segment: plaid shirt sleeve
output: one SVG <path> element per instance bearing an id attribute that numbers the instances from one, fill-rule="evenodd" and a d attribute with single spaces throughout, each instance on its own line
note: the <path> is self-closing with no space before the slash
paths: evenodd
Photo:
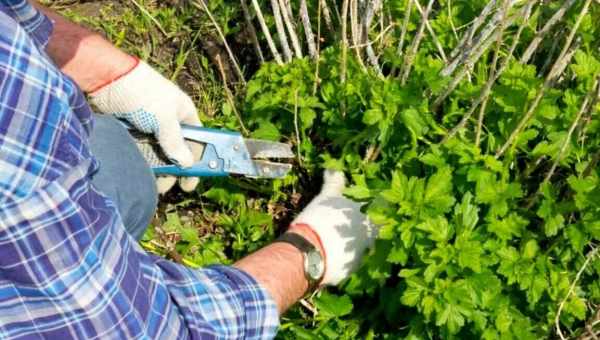
<path id="1" fill-rule="evenodd" d="M 148 254 L 127 234 L 115 205 L 89 182 L 99 165 L 90 153 L 87 138 L 92 125 L 90 109 L 78 87 L 57 69 L 47 57 L 43 49 L 51 29 L 51 23 L 23 0 L 0 0 L 0 339 L 28 339 L 37 338 L 60 339 L 80 338 L 125 339 L 254 339 L 273 338 L 279 323 L 276 306 L 266 290 L 247 274 L 232 267 L 216 266 L 193 270 Z"/>

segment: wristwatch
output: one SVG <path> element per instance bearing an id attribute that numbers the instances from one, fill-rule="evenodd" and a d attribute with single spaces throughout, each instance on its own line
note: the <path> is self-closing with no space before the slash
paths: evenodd
<path id="1" fill-rule="evenodd" d="M 304 264 L 304 273 L 309 285 L 309 292 L 315 289 L 316 287 L 321 281 L 324 275 L 325 267 L 324 258 L 320 252 L 313 244 L 297 233 L 291 232 L 286 232 L 279 237 L 275 242 L 284 242 L 292 245 L 298 249 L 303 254 Z"/>

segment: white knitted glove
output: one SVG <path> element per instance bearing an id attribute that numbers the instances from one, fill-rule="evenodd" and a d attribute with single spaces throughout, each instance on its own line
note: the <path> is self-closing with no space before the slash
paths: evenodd
<path id="1" fill-rule="evenodd" d="M 345 186 L 345 178 L 343 173 L 326 169 L 324 176 L 324 183 L 320 194 L 310 202 L 307 206 L 291 224 L 307 224 L 318 235 L 324 249 L 326 262 L 326 270 L 321 284 L 328 285 L 336 285 L 341 281 L 349 276 L 351 272 L 357 268 L 364 252 L 367 248 L 372 246 L 377 233 L 377 229 L 360 210 L 361 204 L 353 201 L 343 196 L 342 192 Z"/>
<path id="2" fill-rule="evenodd" d="M 186 143 L 182 137 L 180 123 L 184 123 L 192 125 L 201 125 L 194 102 L 178 86 L 164 77 L 143 61 L 138 61 L 137 65 L 127 73 L 90 94 L 91 102 L 99 109 L 101 113 L 110 114 L 127 121 L 141 132 L 154 134 L 167 157 L 184 167 L 189 167 L 200 158 L 203 150 L 203 145 L 196 143 Z M 175 176 L 157 177 L 157 185 L 159 193 L 163 193 L 169 190 L 176 181 Z M 179 184 L 184 191 L 192 191 L 198 183 L 198 178 L 191 177 L 187 178 L 181 178 Z"/>

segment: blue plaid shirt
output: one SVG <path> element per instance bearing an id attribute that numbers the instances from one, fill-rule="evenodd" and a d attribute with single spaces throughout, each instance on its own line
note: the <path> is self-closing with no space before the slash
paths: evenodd
<path id="1" fill-rule="evenodd" d="M 231 267 L 216 266 L 193 270 L 146 253 L 126 233 L 115 205 L 90 184 L 90 176 L 99 168 L 89 150 L 88 137 L 92 125 L 90 109 L 78 87 L 53 64 L 44 51 L 53 24 L 24 0 L 0 0 L 0 339 L 58 339 L 77 338 L 130 339 L 135 338 L 158 339 L 256 339 L 273 337 L 279 323 L 276 307 L 268 292 L 246 273 Z"/>

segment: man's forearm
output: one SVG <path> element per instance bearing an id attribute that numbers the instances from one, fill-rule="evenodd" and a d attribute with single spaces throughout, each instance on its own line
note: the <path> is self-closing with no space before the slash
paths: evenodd
<path id="1" fill-rule="evenodd" d="M 54 29 L 47 48 L 47 52 L 64 73 L 70 76 L 84 92 L 91 92 L 123 74 L 135 66 L 136 60 L 114 46 L 100 35 L 72 22 L 58 14 L 34 2 L 35 6 L 54 21 Z"/>
<path id="2" fill-rule="evenodd" d="M 235 263 L 235 267 L 245 271 L 258 281 L 261 285 L 267 289 L 275 301 L 280 314 L 284 312 L 304 295 L 308 288 L 309 284 L 304 275 L 303 256 L 301 252 L 293 246 L 287 243 L 276 242 L 261 249 Z M 288 231 L 297 233 L 303 236 L 309 241 L 319 248 L 321 252 L 323 251 L 314 233 L 307 230 L 302 227 L 293 227 Z"/>

